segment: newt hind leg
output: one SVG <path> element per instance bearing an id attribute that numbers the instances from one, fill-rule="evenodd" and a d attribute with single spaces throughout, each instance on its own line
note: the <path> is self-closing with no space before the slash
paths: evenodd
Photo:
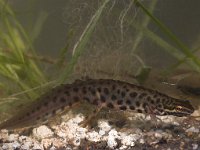
<path id="1" fill-rule="evenodd" d="M 87 117 L 86 118 L 86 119 L 79 124 L 83 127 L 87 127 L 87 126 L 91 127 L 93 123 L 96 119 L 95 119 L 99 112 L 101 111 L 102 107 L 103 106 L 98 106 L 100 107 L 96 107 L 93 111 L 92 114 L 91 114 Z"/>

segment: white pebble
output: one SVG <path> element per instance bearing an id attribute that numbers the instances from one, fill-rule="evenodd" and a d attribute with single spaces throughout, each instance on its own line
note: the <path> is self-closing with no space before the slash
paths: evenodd
<path id="1" fill-rule="evenodd" d="M 194 150 L 198 149 L 198 144 L 192 144 L 192 149 Z"/>
<path id="2" fill-rule="evenodd" d="M 8 150 L 9 148 L 9 144 L 11 143 L 4 143 L 2 147 L 2 150 Z"/>
<path id="3" fill-rule="evenodd" d="M 93 132 L 89 132 L 87 135 L 87 139 L 91 141 L 96 142 L 100 141 L 101 137 L 101 135 L 94 131 Z"/>
<path id="4" fill-rule="evenodd" d="M 42 139 L 41 144 L 44 148 L 45 149 L 49 148 L 52 144 L 53 143 L 52 139 Z"/>
<path id="5" fill-rule="evenodd" d="M 100 130 L 99 133 L 100 136 L 102 136 L 106 134 L 106 132 L 104 130 Z"/>
<path id="6" fill-rule="evenodd" d="M 103 121 L 99 121 L 98 124 L 98 128 L 99 126 L 100 130 L 102 130 L 106 132 L 110 131 L 111 130 L 111 126 L 107 123 L 109 122 Z"/>
<path id="7" fill-rule="evenodd" d="M 127 148 L 127 146 L 123 145 L 118 149 L 121 150 L 126 150 Z"/>
<path id="8" fill-rule="evenodd" d="M 7 141 L 8 139 L 8 130 L 2 129 L 4 130 L 0 130 L 0 139 L 3 141 Z"/>
<path id="9" fill-rule="evenodd" d="M 80 127 L 79 124 L 82 120 L 83 122 L 84 117 L 81 115 L 77 115 L 75 118 L 71 119 L 68 121 L 61 124 L 60 127 L 56 128 L 56 129 L 55 133 L 60 137 L 67 139 L 73 142 L 74 145 L 79 146 L 81 142 L 81 139 L 84 139 L 86 136 L 87 129 L 85 128 Z"/>
<path id="10" fill-rule="evenodd" d="M 48 138 L 46 137 L 50 137 L 54 134 L 53 133 L 47 126 L 43 125 L 37 128 L 34 128 L 33 131 L 33 136 L 39 139 Z"/>
<path id="11" fill-rule="evenodd" d="M 19 141 L 21 142 L 25 141 L 28 137 L 22 135 L 22 136 L 19 137 Z"/>
<path id="12" fill-rule="evenodd" d="M 160 139 L 164 136 L 160 133 L 156 132 L 155 135 L 155 137 Z"/>
<path id="13" fill-rule="evenodd" d="M 29 150 L 32 144 L 32 142 L 25 142 L 21 147 L 21 149 L 25 150 Z"/>
<path id="14" fill-rule="evenodd" d="M 17 134 L 10 134 L 8 138 L 8 141 L 11 142 L 16 141 L 18 139 L 19 135 Z"/>
<path id="15" fill-rule="evenodd" d="M 21 145 L 16 141 L 13 143 L 13 149 L 21 148 L 20 147 Z"/>
<path id="16" fill-rule="evenodd" d="M 126 146 L 131 146 L 131 147 L 135 146 L 135 142 L 139 140 L 140 138 L 141 140 L 142 135 L 140 134 L 131 134 L 127 135 L 126 133 L 120 133 L 121 139 L 121 143 Z"/>
<path id="17" fill-rule="evenodd" d="M 118 132 L 114 129 L 112 129 L 109 133 L 107 144 L 110 148 L 113 148 L 117 146 L 117 143 L 115 139 L 119 138 Z"/>
<path id="18" fill-rule="evenodd" d="M 139 143 L 144 144 L 145 143 L 144 139 L 140 139 L 139 142 Z"/>
<path id="19" fill-rule="evenodd" d="M 55 150 L 57 149 L 53 146 L 48 150 Z"/>
<path id="20" fill-rule="evenodd" d="M 42 146 L 39 145 L 39 143 L 34 143 L 33 146 L 33 148 L 31 149 L 36 150 L 43 150 Z"/>
<path id="21" fill-rule="evenodd" d="M 104 135 L 109 131 L 111 130 L 111 126 L 107 123 L 109 122 L 103 121 L 99 121 L 98 124 L 99 129 L 100 127 L 99 134 L 99 135 L 103 136 Z"/>

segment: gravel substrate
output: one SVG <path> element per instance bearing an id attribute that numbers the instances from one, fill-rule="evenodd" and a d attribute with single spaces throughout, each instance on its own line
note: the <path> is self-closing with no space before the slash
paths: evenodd
<path id="1" fill-rule="evenodd" d="M 80 122 L 84 120 L 83 115 L 79 114 L 74 116 L 67 121 L 63 121 L 60 125 L 43 125 L 36 128 L 28 129 L 28 131 L 8 131 L 4 129 L 0 131 L 0 150 L 16 149 L 29 150 L 29 149 L 38 150 L 43 150 L 47 149 L 52 150 L 68 150 L 75 149 L 92 150 L 115 149 L 123 150 L 128 149 L 141 149 L 145 150 L 166 149 L 170 150 L 181 149 L 187 149 L 196 150 L 200 149 L 200 121 L 190 118 L 185 117 L 181 118 L 170 116 L 156 118 L 145 117 L 144 115 L 134 114 L 127 120 L 120 123 L 118 119 L 117 121 L 99 119 L 97 125 L 92 128 L 86 127 L 86 128 L 79 126 Z"/>

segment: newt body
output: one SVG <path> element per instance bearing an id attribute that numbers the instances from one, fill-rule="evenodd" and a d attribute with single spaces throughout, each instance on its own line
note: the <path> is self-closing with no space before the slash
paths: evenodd
<path id="1" fill-rule="evenodd" d="M 91 79 L 84 81 L 78 81 L 71 84 L 67 84 L 56 87 L 39 98 L 39 100 L 33 103 L 30 108 L 17 115 L 5 122 L 0 125 L 0 129 L 4 128 L 9 129 L 29 126 L 32 124 L 37 123 L 52 116 L 57 112 L 66 108 L 72 107 L 74 105 L 82 101 L 86 101 L 91 104 L 95 105 L 97 107 L 107 107 L 111 109 L 120 110 L 124 111 L 127 110 L 139 113 L 159 115 L 172 115 L 181 117 L 183 116 L 187 116 L 193 113 L 194 109 L 188 100 L 181 100 L 174 98 L 168 96 L 162 93 L 156 91 L 132 84 L 126 82 L 108 79 Z"/>

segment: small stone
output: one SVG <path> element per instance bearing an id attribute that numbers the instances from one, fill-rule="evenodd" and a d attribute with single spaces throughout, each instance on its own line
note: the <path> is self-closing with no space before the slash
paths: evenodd
<path id="1" fill-rule="evenodd" d="M 144 144 L 145 143 L 144 139 L 140 139 L 139 142 L 140 144 Z"/>
<path id="2" fill-rule="evenodd" d="M 17 140 L 19 136 L 18 134 L 10 134 L 8 137 L 8 141 L 11 142 L 12 142 Z"/>
<path id="3" fill-rule="evenodd" d="M 155 136 L 155 137 L 160 139 L 164 136 L 160 133 L 157 133 L 156 131 Z"/>
<path id="4" fill-rule="evenodd" d="M 35 150 L 42 150 L 43 149 L 41 145 L 38 144 L 40 143 L 35 143 L 34 142 L 33 147 L 32 149 Z"/>
<path id="5" fill-rule="evenodd" d="M 103 130 L 100 130 L 99 133 L 99 135 L 103 136 L 104 135 L 107 133 Z"/>
<path id="6" fill-rule="evenodd" d="M 79 146 L 81 142 L 81 139 L 84 139 L 86 136 L 87 129 L 85 128 L 80 127 L 79 124 L 84 118 L 80 115 L 78 115 L 74 118 L 69 120 L 70 121 L 64 122 L 59 126 L 55 129 L 55 134 L 56 134 L 60 137 L 66 139 L 68 140 L 66 141 L 71 141 L 75 146 Z"/>
<path id="7" fill-rule="evenodd" d="M 26 140 L 27 138 L 27 137 L 22 135 L 22 136 L 19 137 L 19 141 L 22 142 Z"/>
<path id="8" fill-rule="evenodd" d="M 192 148 L 193 150 L 197 150 L 198 148 L 198 144 L 192 144 Z"/>
<path id="9" fill-rule="evenodd" d="M 127 146 L 123 145 L 118 149 L 121 150 L 126 150 L 127 148 Z"/>
<path id="10" fill-rule="evenodd" d="M 66 146 L 68 142 L 65 140 L 58 138 L 60 139 L 56 138 L 53 138 L 52 141 L 53 142 L 53 146 L 58 147 L 65 147 Z"/>
<path id="11" fill-rule="evenodd" d="M 99 121 L 98 124 L 98 128 L 99 126 L 100 130 L 102 130 L 106 132 L 110 131 L 111 130 L 111 126 L 107 123 L 109 122 L 103 121 Z"/>
<path id="12" fill-rule="evenodd" d="M 1 146 L 2 150 L 8 150 L 9 148 L 9 144 L 11 143 L 4 143 L 2 147 Z"/>
<path id="13" fill-rule="evenodd" d="M 8 139 L 8 130 L 7 130 L 3 129 L 5 130 L 0 130 L 0 140 L 3 141 L 7 141 Z"/>
<path id="14" fill-rule="evenodd" d="M 13 149 L 19 149 L 21 145 L 16 141 L 13 143 Z"/>
<path id="15" fill-rule="evenodd" d="M 32 145 L 32 144 L 31 140 L 30 142 L 25 142 L 21 147 L 21 149 L 26 150 L 30 149 Z"/>
<path id="16" fill-rule="evenodd" d="M 100 141 L 101 137 L 102 136 L 97 133 L 98 132 L 92 131 L 94 132 L 89 132 L 87 135 L 87 139 L 91 141 L 96 142 Z"/>
<path id="17" fill-rule="evenodd" d="M 55 146 L 53 146 L 48 150 L 56 150 Z"/>
<path id="18" fill-rule="evenodd" d="M 107 141 L 107 145 L 111 148 L 115 148 L 116 147 L 118 143 L 116 141 L 117 138 L 119 138 L 118 132 L 114 129 L 112 129 L 109 133 L 108 140 Z"/>
<path id="19" fill-rule="evenodd" d="M 49 149 L 49 148 L 52 144 L 52 139 L 44 139 L 41 141 L 41 145 L 43 145 L 44 149 Z"/>
<path id="20" fill-rule="evenodd" d="M 132 146 L 130 147 L 134 146 L 136 141 L 141 138 L 141 136 L 137 134 L 130 134 L 128 135 L 124 133 L 119 135 L 121 135 L 121 142 L 122 144 L 128 146 Z"/>
<path id="21" fill-rule="evenodd" d="M 36 138 L 41 139 L 50 137 L 54 134 L 53 133 L 47 126 L 43 125 L 37 128 L 34 128 L 33 131 L 33 136 Z"/>

